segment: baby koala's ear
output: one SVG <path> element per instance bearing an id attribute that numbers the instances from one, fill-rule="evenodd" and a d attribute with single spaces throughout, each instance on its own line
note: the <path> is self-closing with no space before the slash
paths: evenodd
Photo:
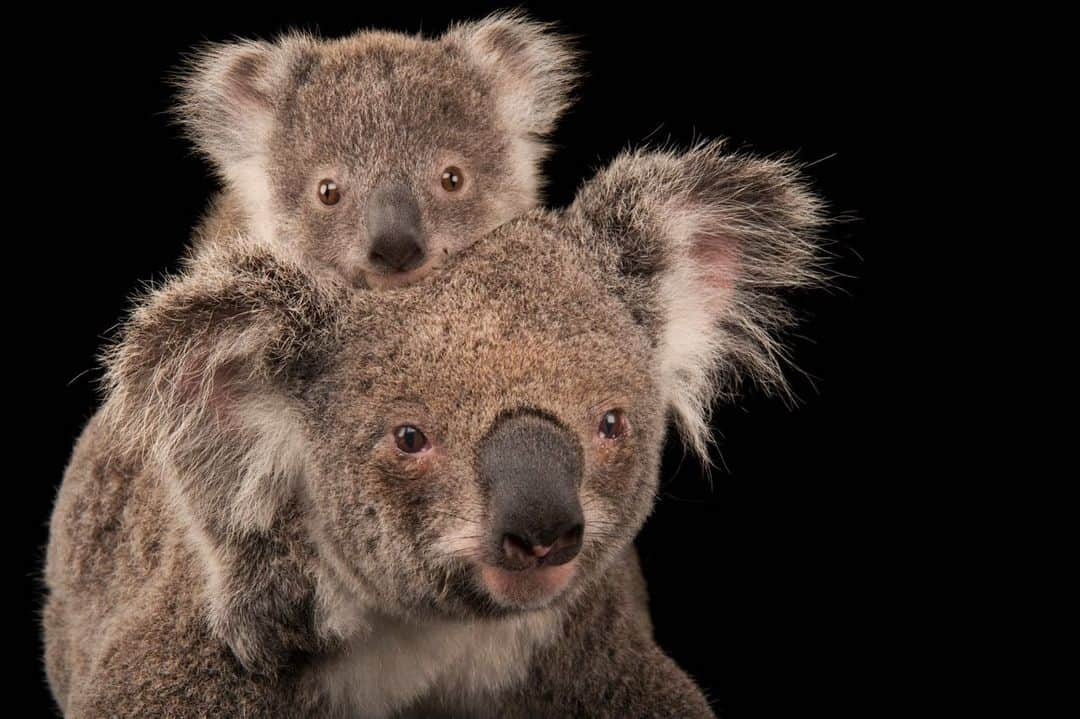
<path id="1" fill-rule="evenodd" d="M 450 29 L 443 41 L 460 46 L 493 80 L 497 96 L 498 110 L 506 123 L 517 133 L 539 137 L 549 134 L 571 101 L 570 95 L 577 77 L 577 54 L 571 46 L 568 38 L 551 32 L 551 25 L 530 20 L 518 11 L 495 13 L 482 20 L 458 25 Z"/>
<path id="2" fill-rule="evenodd" d="M 300 34 L 289 34 L 274 41 L 248 40 L 206 44 L 195 50 L 173 78 L 179 92 L 173 113 L 197 148 L 211 160 L 226 179 L 236 179 L 251 162 L 265 151 L 273 120 L 273 114 L 281 89 L 287 81 L 308 38 Z"/>
<path id="3" fill-rule="evenodd" d="M 651 336 L 657 349 L 663 389 L 685 439 L 695 451 L 706 457 L 709 409 L 716 395 L 733 393 L 745 372 L 769 389 L 786 390 L 782 369 L 784 353 L 775 333 L 793 320 L 780 291 L 822 281 L 822 267 L 818 232 L 823 223 L 822 204 L 809 190 L 795 167 L 788 161 L 725 153 L 719 141 L 684 152 L 627 152 L 582 187 L 568 213 L 572 221 L 584 224 L 579 234 L 612 276 L 613 286 Z"/>

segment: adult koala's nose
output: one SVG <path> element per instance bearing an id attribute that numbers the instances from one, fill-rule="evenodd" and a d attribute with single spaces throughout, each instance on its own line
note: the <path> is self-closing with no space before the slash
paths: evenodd
<path id="1" fill-rule="evenodd" d="M 389 183 L 375 187 L 368 201 L 366 224 L 369 241 L 368 259 L 374 270 L 385 273 L 404 272 L 423 265 L 427 257 L 426 243 L 422 228 L 420 207 L 412 191 L 403 183 Z"/>
<path id="2" fill-rule="evenodd" d="M 479 456 L 480 479 L 490 491 L 491 551 L 497 565 L 510 570 L 565 564 L 577 555 L 581 547 L 585 526 L 578 492 L 582 475 L 581 446 L 573 435 L 554 421 L 532 413 L 520 413 L 501 419 L 481 444 Z"/>

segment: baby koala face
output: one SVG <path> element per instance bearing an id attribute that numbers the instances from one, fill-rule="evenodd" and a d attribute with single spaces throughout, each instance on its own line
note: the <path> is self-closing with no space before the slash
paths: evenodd
<path id="1" fill-rule="evenodd" d="M 538 165 L 546 153 L 543 139 L 568 103 L 573 57 L 563 42 L 540 25 L 506 14 L 455 27 L 436 40 L 369 30 L 331 41 L 296 33 L 271 42 L 244 42 L 208 47 L 195 59 L 185 79 L 178 113 L 199 147 L 213 160 L 228 188 L 238 197 L 250 233 L 314 267 L 333 272 L 355 286 L 385 288 L 415 281 L 472 241 L 536 204 L 539 193 Z"/>

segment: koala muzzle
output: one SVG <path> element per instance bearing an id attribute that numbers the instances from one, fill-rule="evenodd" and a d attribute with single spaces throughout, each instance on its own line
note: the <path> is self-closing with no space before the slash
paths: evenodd
<path id="1" fill-rule="evenodd" d="M 427 256 L 426 243 L 422 228 L 422 219 L 419 205 L 412 191 L 404 184 L 386 184 L 374 189 L 369 199 L 367 210 L 367 230 L 370 241 L 368 258 L 375 271 L 387 273 L 409 271 L 423 264 Z"/>
<path id="2" fill-rule="evenodd" d="M 510 570 L 565 564 L 573 559 L 580 550 L 584 533 L 584 520 L 578 493 L 582 475 L 581 446 L 569 432 L 550 419 L 531 413 L 522 413 L 502 418 L 481 445 L 479 460 L 480 477 L 490 491 L 492 555 L 497 565 Z"/>

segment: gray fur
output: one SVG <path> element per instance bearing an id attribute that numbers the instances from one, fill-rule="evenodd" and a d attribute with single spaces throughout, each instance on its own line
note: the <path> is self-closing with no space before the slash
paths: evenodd
<path id="1" fill-rule="evenodd" d="M 302 267 L 255 243 L 219 245 L 192 259 L 184 273 L 142 299 L 108 358 L 109 382 L 104 410 L 86 428 L 68 468 L 52 519 L 45 628 L 50 685 L 68 716 L 713 716 L 702 693 L 654 643 L 632 541 L 652 507 L 669 410 L 676 411 L 694 443 L 710 398 L 730 395 L 737 369 L 776 384 L 776 330 L 789 320 L 779 291 L 814 279 L 817 205 L 789 164 L 724 153 L 711 144 L 686 153 L 630 153 L 583 186 L 573 207 L 563 212 L 535 211 L 502 227 L 418 284 L 382 293 L 354 292 L 342 281 L 315 281 Z M 483 559 L 492 511 L 480 474 L 479 452 L 499 420 L 524 410 L 552 419 L 580 447 L 580 459 L 558 470 L 580 472 L 579 499 L 586 523 L 583 544 L 553 595 L 527 589 L 525 599 L 500 589 Z M 417 458 L 395 451 L 391 429 L 404 422 L 422 427 L 434 448 Z M 631 429 L 618 440 L 597 437 L 598 418 L 616 406 L 625 412 Z"/>
<path id="2" fill-rule="evenodd" d="M 256 240 L 306 265 L 358 285 L 398 285 L 417 280 L 477 237 L 537 204 L 540 196 L 539 164 L 549 151 L 544 139 L 568 105 L 577 61 L 564 38 L 517 13 L 499 13 L 480 21 L 458 25 L 436 39 L 370 30 L 328 40 L 295 31 L 271 41 L 246 40 L 208 45 L 197 51 L 177 79 L 181 95 L 174 114 L 198 149 L 211 161 L 225 187 L 196 232 L 196 251 L 207 243 L 232 241 L 238 236 Z M 425 254 L 423 266 L 403 273 L 388 273 L 369 258 L 374 232 L 367 219 L 380 208 L 374 193 L 385 185 L 404 189 L 419 209 Z M 462 169 L 465 180 L 461 190 L 449 194 L 440 186 L 442 173 L 448 165 Z M 322 179 L 334 179 L 341 191 L 341 200 L 330 208 L 318 200 L 318 186 Z"/>

